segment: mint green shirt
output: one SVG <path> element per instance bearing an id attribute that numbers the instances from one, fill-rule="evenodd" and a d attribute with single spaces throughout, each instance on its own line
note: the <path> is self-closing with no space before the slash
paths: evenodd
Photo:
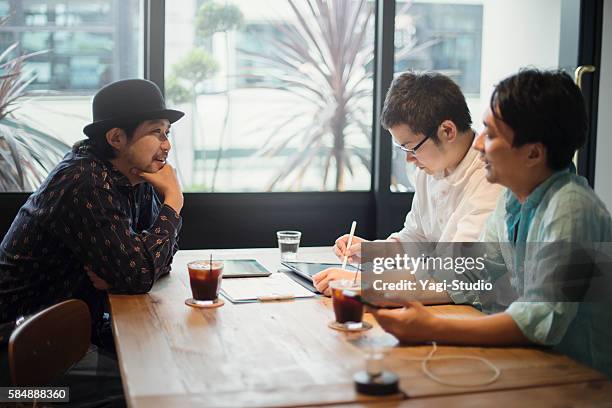
<path id="1" fill-rule="evenodd" d="M 522 205 L 511 191 L 507 190 L 502 194 L 494 211 L 488 220 L 481 238 L 482 242 L 488 243 L 487 254 L 490 261 L 487 272 L 491 281 L 508 272 L 510 286 L 519 293 L 526 288 L 531 291 L 538 291 L 547 280 L 545 273 L 560 265 L 573 263 L 567 252 L 538 250 L 539 243 L 563 242 L 572 243 L 612 243 L 612 225 L 610 215 L 605 206 L 588 185 L 585 179 L 567 171 L 561 171 L 554 174 L 531 193 Z M 525 336 L 534 343 L 549 346 L 612 377 L 612 308 L 609 303 L 597 302 L 588 303 L 541 301 L 521 301 L 520 297 L 509 304 L 505 312 L 512 317 Z M 479 299 L 466 294 L 464 300 L 451 295 L 454 299 L 478 303 Z M 500 311 L 484 308 L 486 312 Z"/>

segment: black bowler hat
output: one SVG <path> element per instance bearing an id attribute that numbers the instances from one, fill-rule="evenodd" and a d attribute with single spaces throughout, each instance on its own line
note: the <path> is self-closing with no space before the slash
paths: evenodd
<path id="1" fill-rule="evenodd" d="M 93 122 L 84 127 L 83 132 L 89 137 L 103 133 L 114 127 L 118 127 L 131 123 L 138 123 L 146 120 L 161 119 L 166 119 L 173 123 L 184 116 L 183 112 L 166 108 L 164 99 L 159 89 L 155 83 L 142 79 L 128 79 L 118 81 L 105 86 L 94 95 L 92 108 L 93 116 Z"/>

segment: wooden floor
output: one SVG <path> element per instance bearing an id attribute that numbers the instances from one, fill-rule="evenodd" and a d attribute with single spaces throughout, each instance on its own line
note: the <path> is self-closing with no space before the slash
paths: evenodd
<path id="1" fill-rule="evenodd" d="M 439 346 L 438 356 L 459 354 L 485 357 L 502 370 L 499 379 L 489 386 L 459 387 L 438 384 L 423 374 L 419 362 L 408 359 L 426 356 L 432 346 L 400 346 L 395 338 L 381 330 L 367 313 L 364 319 L 373 324 L 373 329 L 360 334 L 347 334 L 329 329 L 326 324 L 333 319 L 332 301 L 323 297 L 290 301 L 242 304 L 233 304 L 227 300 L 222 308 L 204 310 L 187 307 L 183 302 L 190 294 L 186 263 L 191 260 L 209 257 L 210 251 L 178 251 L 170 276 L 160 280 L 149 294 L 134 296 L 110 296 L 113 326 L 126 398 L 130 407 L 286 406 L 333 405 L 385 407 L 398 406 L 492 406 L 500 403 L 504 406 L 535 406 L 612 405 L 612 387 L 603 375 L 564 356 L 539 348 L 491 348 Z M 385 352 L 384 367 L 400 376 L 401 393 L 388 397 L 371 397 L 356 393 L 352 380 L 353 373 L 364 368 L 364 356 L 374 348 Z M 430 362 L 430 370 L 447 381 L 476 381 L 488 378 L 492 371 L 482 363 L 471 360 L 444 360 Z M 279 267 L 278 250 L 267 249 L 215 250 L 215 258 L 256 258 L 272 272 Z M 461 318 L 480 313 L 470 306 L 431 306 L 433 312 Z M 300 260 L 334 261 L 330 248 L 300 248 Z"/>

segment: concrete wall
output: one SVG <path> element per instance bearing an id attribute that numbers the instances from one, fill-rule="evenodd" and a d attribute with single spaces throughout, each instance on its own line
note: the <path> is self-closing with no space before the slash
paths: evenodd
<path id="1" fill-rule="evenodd" d="M 574 59 L 577 54 L 577 42 L 573 44 L 561 44 L 562 2 L 568 0 L 482 0 L 483 10 L 483 31 L 480 96 L 467 96 L 467 102 L 471 112 L 475 130 L 482 130 L 482 119 L 487 108 L 493 88 L 500 80 L 517 72 L 521 68 L 530 66 L 542 69 L 552 69 L 560 67 L 561 45 L 564 53 L 573 53 Z M 573 16 L 577 23 L 579 17 Z M 576 67 L 574 62 L 571 71 Z"/>
<path id="2" fill-rule="evenodd" d="M 606 204 L 609 211 L 612 211 L 612 183 L 611 179 L 612 171 L 612 162 L 610 155 L 612 152 L 612 0 L 606 0 L 604 3 L 604 15 L 602 39 L 602 51 L 600 71 L 600 78 L 597 135 L 597 147 L 595 177 L 595 191 Z"/>

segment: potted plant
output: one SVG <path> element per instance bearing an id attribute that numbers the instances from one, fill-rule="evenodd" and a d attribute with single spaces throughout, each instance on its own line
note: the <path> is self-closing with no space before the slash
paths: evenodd
<path id="1" fill-rule="evenodd" d="M 19 98 L 24 95 L 27 87 L 35 78 L 35 73 L 25 73 L 23 70 L 26 59 L 47 52 L 43 51 L 12 57 L 13 53 L 17 49 L 18 43 L 14 43 L 0 54 L 0 192 L 25 192 L 35 190 L 46 177 L 52 168 L 58 163 L 69 148 L 67 144 L 49 135 L 18 122 L 11 118 L 11 113 L 19 107 Z M 0 26 L 6 22 L 6 17 L 0 20 Z"/>

